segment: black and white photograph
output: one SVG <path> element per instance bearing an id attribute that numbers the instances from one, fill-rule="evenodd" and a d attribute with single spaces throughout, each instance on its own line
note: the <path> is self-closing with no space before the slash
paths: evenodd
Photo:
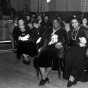
<path id="1" fill-rule="evenodd" d="M 0 88 L 88 88 L 88 0 L 0 0 Z"/>

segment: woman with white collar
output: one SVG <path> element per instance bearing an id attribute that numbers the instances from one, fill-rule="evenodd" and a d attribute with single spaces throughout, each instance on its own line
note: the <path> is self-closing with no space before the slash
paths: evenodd
<path id="1" fill-rule="evenodd" d="M 51 70 L 53 67 L 57 67 L 57 70 L 59 70 L 60 60 L 59 58 L 63 58 L 64 48 L 66 44 L 66 40 L 67 36 L 66 35 L 66 31 L 62 28 L 59 20 L 58 19 L 54 19 L 53 22 L 53 28 L 49 31 L 51 32 L 48 32 L 47 36 L 46 34 L 47 38 L 46 37 L 45 42 L 44 46 L 40 48 L 39 53 L 39 55 L 36 59 L 35 57 L 35 62 L 34 63 L 38 65 L 41 75 L 41 79 L 39 85 L 45 85 L 49 80 L 48 75 Z M 39 42 L 38 40 L 37 44 Z"/>
<path id="2" fill-rule="evenodd" d="M 17 56 L 18 59 L 22 59 L 21 57 L 23 56 L 23 58 L 24 56 L 23 61 L 25 64 L 29 64 L 30 62 L 29 57 L 32 57 L 36 55 L 37 53 L 35 45 L 35 40 L 34 42 L 35 38 L 34 40 L 35 36 L 35 31 L 32 31 L 32 29 L 30 30 L 31 29 L 27 26 L 26 21 L 24 18 L 19 18 L 18 21 L 18 26 L 14 28 L 13 34 L 14 40 L 16 44 L 17 52 L 16 50 Z"/>

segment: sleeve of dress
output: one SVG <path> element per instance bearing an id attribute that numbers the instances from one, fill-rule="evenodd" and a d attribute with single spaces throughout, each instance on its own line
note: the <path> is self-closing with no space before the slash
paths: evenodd
<path id="1" fill-rule="evenodd" d="M 67 50 L 69 42 L 68 34 L 65 30 L 64 32 L 64 40 L 65 38 L 64 44 L 64 46 Z"/>
<path id="2" fill-rule="evenodd" d="M 38 33 L 37 29 L 33 29 L 31 36 L 32 35 L 33 42 L 36 42 L 39 36 Z"/>
<path id="3" fill-rule="evenodd" d="M 69 41 L 67 33 L 63 28 L 62 30 L 61 34 L 60 38 L 61 36 L 60 40 L 62 43 L 64 47 L 68 47 L 67 46 L 69 42 L 68 39 Z"/>

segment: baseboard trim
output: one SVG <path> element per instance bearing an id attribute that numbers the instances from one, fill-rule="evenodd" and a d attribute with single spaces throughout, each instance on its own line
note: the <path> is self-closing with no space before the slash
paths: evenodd
<path id="1" fill-rule="evenodd" d="M 11 40 L 7 40 L 9 41 L 0 41 L 0 43 L 11 43 Z"/>
<path id="2" fill-rule="evenodd" d="M 6 50 L 0 50 L 0 53 L 12 52 L 15 52 L 17 50 L 15 49 L 8 49 Z"/>

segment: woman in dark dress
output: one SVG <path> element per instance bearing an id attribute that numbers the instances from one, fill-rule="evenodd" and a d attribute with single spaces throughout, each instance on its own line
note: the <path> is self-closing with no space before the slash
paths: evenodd
<path id="1" fill-rule="evenodd" d="M 35 41 L 34 40 L 35 37 L 32 37 L 36 35 L 33 33 L 36 33 L 29 29 L 30 28 L 26 25 L 26 21 L 22 18 L 19 18 L 21 19 L 18 19 L 18 26 L 14 28 L 13 35 L 14 40 L 16 44 L 17 52 L 16 50 L 17 55 L 17 59 L 18 57 L 20 59 L 22 55 L 24 58 L 23 62 L 25 63 L 29 63 L 30 62 L 28 58 L 28 56 L 29 56 L 33 57 L 36 53 Z"/>
<path id="2" fill-rule="evenodd" d="M 44 45 L 45 46 L 41 47 L 39 54 L 37 58 L 35 58 L 35 60 L 34 64 L 37 64 L 39 67 L 41 74 L 41 79 L 39 85 L 43 85 L 47 83 L 49 80 L 48 75 L 52 68 L 53 67 L 58 67 L 59 69 L 59 58 L 62 58 L 64 50 L 64 48 L 66 41 L 66 36 L 67 38 L 66 33 L 66 31 L 61 27 L 60 22 L 58 19 L 54 19 L 53 22 L 53 28 L 45 35 L 48 37 L 45 38 L 44 36 Z"/>
<path id="3" fill-rule="evenodd" d="M 85 61 L 84 56 L 85 58 L 85 53 L 87 45 L 87 40 L 84 30 L 86 29 L 81 28 L 77 19 L 76 18 L 72 19 L 71 23 L 72 25 L 71 31 L 69 31 L 69 48 L 67 54 L 66 52 L 65 63 L 65 69 L 66 75 L 65 73 L 66 79 L 68 79 L 67 87 L 69 87 L 77 83 L 77 80 L 81 80 L 81 77 L 84 75 L 82 75 L 85 68 Z"/>

